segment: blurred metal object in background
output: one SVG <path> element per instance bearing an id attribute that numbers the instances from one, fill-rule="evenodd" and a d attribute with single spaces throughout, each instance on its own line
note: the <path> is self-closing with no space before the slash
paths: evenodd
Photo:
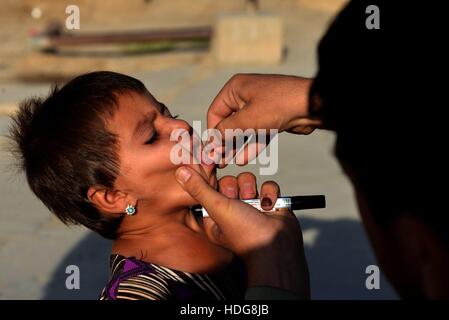
<path id="1" fill-rule="evenodd" d="M 147 43 L 165 41 L 209 41 L 212 36 L 212 28 L 207 26 L 201 27 L 176 28 L 153 30 L 129 31 L 92 32 L 81 34 L 64 33 L 61 24 L 56 22 L 52 22 L 41 32 L 31 36 L 32 45 L 37 49 L 43 51 L 56 51 L 63 47 L 108 45 L 112 44 Z"/>

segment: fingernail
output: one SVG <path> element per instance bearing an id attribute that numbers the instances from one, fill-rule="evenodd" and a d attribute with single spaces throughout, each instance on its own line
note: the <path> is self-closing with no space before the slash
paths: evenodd
<path id="1" fill-rule="evenodd" d="M 177 180 L 183 183 L 187 182 L 190 178 L 192 174 L 191 173 L 187 168 L 181 167 L 182 168 L 178 168 L 176 172 L 176 176 Z"/>
<path id="2" fill-rule="evenodd" d="M 244 184 L 242 188 L 242 189 L 241 193 L 242 197 L 247 198 L 253 197 L 255 193 L 253 186 L 250 184 Z"/>
<path id="3" fill-rule="evenodd" d="M 237 198 L 237 189 L 235 188 L 229 187 L 224 190 L 223 189 L 223 193 L 226 197 L 231 198 Z"/>
<path id="4" fill-rule="evenodd" d="M 272 202 L 270 198 L 266 197 L 263 198 L 261 203 L 262 207 L 270 207 L 272 204 Z"/>

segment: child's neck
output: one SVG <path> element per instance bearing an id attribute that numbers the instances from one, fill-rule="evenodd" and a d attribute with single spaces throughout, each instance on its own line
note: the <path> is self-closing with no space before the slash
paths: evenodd
<path id="1" fill-rule="evenodd" d="M 160 210 L 152 208 L 139 208 L 138 216 L 125 216 L 120 226 L 118 240 L 142 240 L 160 236 L 167 228 L 180 227 L 190 228 L 192 231 L 201 232 L 201 228 L 197 220 L 188 208 L 180 208 L 176 210 L 170 210 L 170 212 L 163 212 Z"/>
<path id="2" fill-rule="evenodd" d="M 119 238 L 114 241 L 112 252 L 126 256 L 133 256 L 147 262 L 159 264 L 175 269 L 190 272 L 207 272 L 218 268 L 229 263 L 233 256 L 231 252 L 211 242 L 208 238 L 203 228 L 187 207 L 183 209 L 175 212 L 166 213 L 164 216 L 153 215 L 149 212 L 138 212 L 143 215 L 139 221 L 130 221 L 134 216 L 126 217 L 123 222 L 126 222 L 121 226 Z M 190 259 L 193 255 L 197 259 Z"/>

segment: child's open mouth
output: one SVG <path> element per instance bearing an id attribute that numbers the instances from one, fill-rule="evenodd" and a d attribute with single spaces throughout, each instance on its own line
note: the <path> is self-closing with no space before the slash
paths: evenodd
<path id="1" fill-rule="evenodd" d="M 191 160 L 193 163 L 200 164 L 209 172 L 215 167 L 216 162 L 213 156 L 214 154 L 213 145 L 209 144 L 210 145 L 204 145 L 198 134 L 195 131 L 190 134 L 189 144 L 190 143 L 189 150 L 191 154 Z"/>

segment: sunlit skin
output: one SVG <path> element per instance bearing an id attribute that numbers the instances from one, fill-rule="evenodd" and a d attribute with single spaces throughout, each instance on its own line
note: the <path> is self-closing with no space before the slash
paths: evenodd
<path id="1" fill-rule="evenodd" d="M 382 269 L 402 298 L 413 298 L 446 299 L 449 295 L 448 285 L 449 281 L 449 257 L 446 241 L 423 219 L 427 213 L 405 207 L 392 214 L 388 222 L 380 223 L 374 218 L 385 216 L 378 197 L 360 183 L 367 175 L 366 169 L 358 169 L 362 163 L 356 163 L 345 155 L 351 154 L 355 150 L 346 149 L 338 138 L 336 148 L 338 161 L 353 184 L 362 220 Z M 327 106 L 319 96 L 312 97 L 314 102 L 311 106 L 308 102 L 309 92 L 313 80 L 299 77 L 276 75 L 240 74 L 232 77 L 215 98 L 208 111 L 208 128 L 218 128 L 223 133 L 225 129 L 240 128 L 277 128 L 280 132 L 284 131 L 300 134 L 310 134 L 315 127 L 323 127 L 319 116 L 311 117 L 309 110 L 312 109 L 314 114 L 319 114 L 327 108 L 339 108 L 339 105 Z M 256 267 L 263 276 L 259 278 L 261 283 L 268 283 L 272 272 L 267 264 L 255 259 L 247 260 Z M 292 274 L 291 269 L 283 268 L 283 263 L 276 269 L 284 275 L 271 283 L 275 286 L 286 288 L 291 283 L 281 280 Z M 258 236 L 257 229 L 250 238 Z M 262 257 L 268 261 L 269 252 Z M 244 239 L 239 239 L 238 244 L 244 243 Z M 273 247 L 276 248 L 277 242 L 273 241 Z M 370 159 L 364 159 L 365 163 L 369 163 Z"/>
<path id="2" fill-rule="evenodd" d="M 119 229 L 119 237 L 113 242 L 112 252 L 126 256 L 133 256 L 148 262 L 183 271 L 200 273 L 216 271 L 231 262 L 233 255 L 230 251 L 214 243 L 212 234 L 213 224 L 210 220 L 205 224 L 196 220 L 188 208 L 198 203 L 184 191 L 175 178 L 175 171 L 179 166 L 170 161 L 170 151 L 177 142 L 170 140 L 170 135 L 173 130 L 180 128 L 187 130 L 191 129 L 188 123 L 180 119 L 175 119 L 164 105 L 158 102 L 155 97 L 129 93 L 119 95 L 118 108 L 108 123 L 109 130 L 118 135 L 118 153 L 120 165 L 120 172 L 115 182 L 114 190 L 106 190 L 100 186 L 91 186 L 88 191 L 89 200 L 104 214 L 125 216 Z M 217 184 L 214 165 L 203 164 L 191 166 L 200 172 L 213 187 Z M 129 216 L 125 214 L 126 205 L 135 205 L 137 209 L 136 215 Z"/>

